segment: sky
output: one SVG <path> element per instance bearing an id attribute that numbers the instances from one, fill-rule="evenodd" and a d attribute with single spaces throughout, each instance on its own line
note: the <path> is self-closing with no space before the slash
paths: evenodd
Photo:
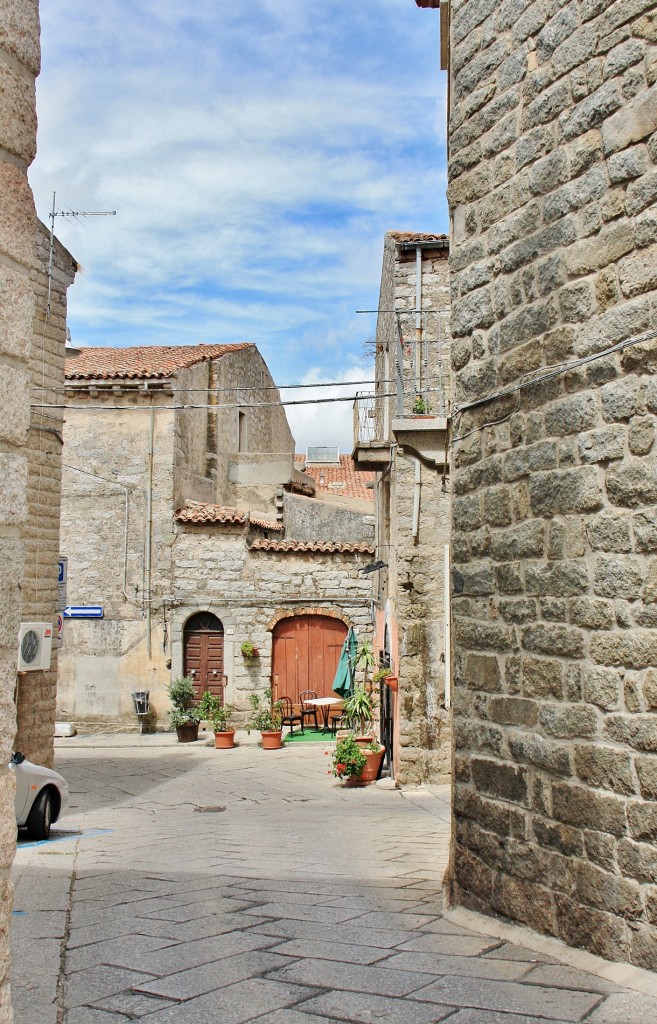
<path id="1" fill-rule="evenodd" d="M 439 12 L 418 9 L 412 0 L 132 0 L 41 0 L 42 70 L 37 86 L 38 154 L 29 174 L 40 218 L 47 224 L 54 191 L 58 210 L 117 210 L 116 217 L 56 218 L 56 233 L 83 268 L 69 292 L 69 327 L 76 346 L 255 342 L 279 385 L 372 379 L 362 345 L 375 331 L 375 316 L 355 313 L 377 307 L 384 234 L 387 230 L 447 231 L 445 133 L 445 74 L 439 71 Z M 292 407 L 287 414 L 300 452 L 311 444 L 339 445 L 341 452 L 351 452 L 351 402 Z M 353 394 L 355 387 L 284 392 L 287 399 Z"/>

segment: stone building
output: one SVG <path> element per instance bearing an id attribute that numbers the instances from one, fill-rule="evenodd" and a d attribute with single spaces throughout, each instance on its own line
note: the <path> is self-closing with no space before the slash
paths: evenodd
<path id="1" fill-rule="evenodd" d="M 28 512 L 28 461 L 25 451 L 30 419 L 29 362 L 36 301 L 31 276 L 36 269 L 35 239 L 37 224 L 33 198 L 27 179 L 27 170 L 35 155 L 36 141 L 35 79 L 40 67 L 39 17 L 37 0 L 10 0 L 3 4 L 0 26 L 0 403 L 3 413 L 0 424 L 0 462 L 4 484 L 0 506 L 0 544 L 4 565 L 0 598 L 0 1022 L 7 1024 L 12 1020 L 10 997 L 8 936 L 13 896 L 9 873 L 15 850 L 14 780 L 8 766 L 15 735 L 15 700 L 17 631 L 21 616 L 20 586 L 23 572 L 24 542 Z"/>
<path id="2" fill-rule="evenodd" d="M 376 562 L 382 565 L 372 573 L 377 611 L 376 649 L 381 664 L 391 665 L 392 684 L 381 683 L 381 711 L 396 778 L 403 784 L 447 781 L 451 771 L 451 729 L 445 665 L 449 665 L 445 592 L 445 567 L 449 558 L 450 504 L 447 457 L 447 429 L 450 399 L 448 239 L 442 235 L 389 232 L 385 237 L 376 339 L 375 395 L 359 397 L 355 407 L 355 459 L 358 468 L 376 471 Z"/>
<path id="3" fill-rule="evenodd" d="M 102 618 L 66 618 L 59 674 L 59 715 L 63 719 L 102 729 L 136 727 L 131 693 L 149 690 L 153 725 L 166 727 L 167 683 L 184 672 L 194 675 L 198 692 L 219 685 L 227 700 L 243 709 L 253 688 L 264 689 L 271 675 L 276 622 L 297 610 L 297 628 L 331 646 L 329 633 L 346 633 L 347 624 L 369 627 L 370 585 L 356 570 L 371 550 L 371 538 L 353 542 L 372 503 L 363 510 L 338 509 L 334 517 L 350 518 L 352 538 L 336 544 L 328 521 L 322 523 L 325 503 L 312 498 L 315 488 L 312 478 L 295 468 L 294 443 L 277 390 L 265 364 L 253 344 L 78 350 L 69 354 L 66 370 L 67 388 L 62 553 L 68 557 L 68 599 L 71 606 L 102 609 Z M 301 518 L 313 536 L 311 542 L 287 529 L 286 505 L 298 498 L 315 504 Z M 243 660 L 239 646 L 247 638 L 261 651 L 256 663 Z"/>
<path id="4" fill-rule="evenodd" d="M 15 746 L 34 762 L 48 766 L 53 766 L 57 678 L 56 613 L 57 609 L 63 430 L 63 395 L 66 330 L 67 289 L 73 282 L 77 268 L 74 258 L 56 238 L 52 237 L 52 261 L 50 257 L 51 239 L 49 230 L 38 220 L 36 242 L 37 262 L 31 276 L 36 301 L 33 336 L 29 363 L 32 403 L 29 428 L 25 450 L 28 462 L 28 507 L 25 542 L 25 569 L 22 584 L 22 622 L 50 623 L 54 632 L 49 670 L 19 673 L 16 693 L 17 727 Z"/>
<path id="5" fill-rule="evenodd" d="M 657 970 L 657 628 L 657 448 L 655 441 L 657 406 L 657 26 L 654 1 L 579 0 L 565 5 L 556 2 L 452 0 L 450 7 L 449 199 L 452 225 L 452 361 L 455 377 L 453 506 L 455 727 L 455 837 L 451 870 L 452 898 L 468 906 L 504 915 L 611 959 Z"/>

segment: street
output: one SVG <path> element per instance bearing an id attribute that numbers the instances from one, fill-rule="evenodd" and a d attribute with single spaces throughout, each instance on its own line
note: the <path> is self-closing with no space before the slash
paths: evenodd
<path id="1" fill-rule="evenodd" d="M 262 1024 L 320 1024 L 329 1020 L 421 1024 L 449 1019 L 451 1024 L 531 1024 L 587 1021 L 593 1024 L 644 1024 L 657 1019 L 657 999 L 561 963 L 554 958 L 465 927 L 443 916 L 440 882 L 448 857 L 450 807 L 448 788 L 404 792 L 379 786 L 346 790 L 329 773 L 328 746 L 316 743 L 265 753 L 245 734 L 236 750 L 218 751 L 203 745 L 177 745 L 168 737 L 86 737 L 57 742 L 57 766 L 71 786 L 71 805 L 47 844 L 34 844 L 21 837 L 13 871 L 16 890 L 11 940 L 13 963 L 12 986 L 16 1024 L 113 1024 L 142 1018 L 150 1024 L 236 1024 L 257 1019 Z"/>

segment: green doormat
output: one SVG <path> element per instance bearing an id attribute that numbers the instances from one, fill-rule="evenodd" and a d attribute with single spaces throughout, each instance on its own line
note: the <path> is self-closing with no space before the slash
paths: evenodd
<path id="1" fill-rule="evenodd" d="M 323 733 L 307 727 L 304 733 L 295 730 L 291 736 L 289 733 L 284 736 L 284 743 L 310 742 L 319 743 L 335 743 L 335 737 L 330 733 Z"/>

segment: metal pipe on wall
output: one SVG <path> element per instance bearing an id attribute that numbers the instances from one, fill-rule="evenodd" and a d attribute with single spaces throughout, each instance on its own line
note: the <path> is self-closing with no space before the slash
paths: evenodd
<path id="1" fill-rule="evenodd" d="M 148 475 L 147 498 L 147 524 L 145 562 L 146 572 L 146 628 L 147 652 L 149 659 L 152 654 L 151 630 L 152 622 L 151 602 L 152 596 L 151 592 L 152 574 L 152 501 L 153 479 L 154 443 L 154 428 L 155 420 L 154 416 L 153 397 L 151 393 L 149 433 L 149 443 L 147 469 Z M 145 389 L 148 390 L 148 384 L 145 382 Z"/>
<path id="2" fill-rule="evenodd" d="M 444 655 L 445 677 L 445 708 L 448 709 L 451 707 L 451 626 L 451 615 L 450 600 L 451 596 L 450 579 L 450 547 L 448 543 L 444 547 Z"/>
<path id="3" fill-rule="evenodd" d="M 413 504 L 412 533 L 414 543 L 417 544 L 419 535 L 420 511 L 421 483 L 421 464 L 419 459 L 415 459 L 414 495 Z"/>

